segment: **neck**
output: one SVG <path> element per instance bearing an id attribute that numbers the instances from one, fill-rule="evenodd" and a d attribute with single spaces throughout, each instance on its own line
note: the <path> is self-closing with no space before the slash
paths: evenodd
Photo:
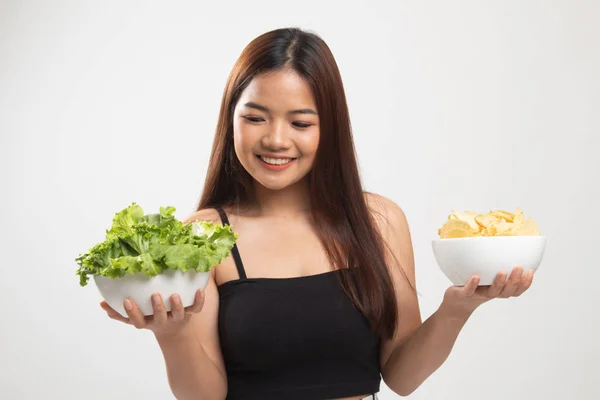
<path id="1" fill-rule="evenodd" d="M 309 194 L 308 183 L 306 178 L 288 187 L 278 190 L 271 190 L 254 181 L 256 200 L 256 213 L 262 216 L 287 217 L 296 216 L 300 214 L 304 215 L 309 212 L 311 207 Z"/>

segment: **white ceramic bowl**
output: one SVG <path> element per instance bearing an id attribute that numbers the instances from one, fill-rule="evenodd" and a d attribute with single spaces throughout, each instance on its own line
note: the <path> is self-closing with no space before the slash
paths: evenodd
<path id="1" fill-rule="evenodd" d="M 168 270 L 161 274 L 154 277 L 149 277 L 144 274 L 129 274 L 122 278 L 112 278 L 96 275 L 93 278 L 101 294 L 110 306 L 123 316 L 128 317 L 124 308 L 124 302 L 127 297 L 131 297 L 144 315 L 153 315 L 151 300 L 152 294 L 156 292 L 160 293 L 167 312 L 171 309 L 169 298 L 172 294 L 179 294 L 184 308 L 194 303 L 195 294 L 198 289 L 205 289 L 211 272 L 201 273 L 194 271 L 183 272 L 179 270 Z"/>
<path id="2" fill-rule="evenodd" d="M 537 270 L 541 262 L 545 250 L 546 238 L 542 236 L 496 236 L 492 237 L 482 237 L 439 239 L 432 240 L 433 253 L 440 268 L 455 286 L 463 286 L 467 283 L 471 276 L 476 274 L 480 276 L 480 285 L 491 285 L 497 274 L 501 271 L 505 271 L 509 273 L 517 266 L 523 267 L 525 272 L 529 269 Z"/>

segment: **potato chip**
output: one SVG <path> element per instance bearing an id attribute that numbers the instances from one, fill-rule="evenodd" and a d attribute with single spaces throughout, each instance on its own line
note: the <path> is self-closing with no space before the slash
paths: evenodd
<path id="1" fill-rule="evenodd" d="M 439 238 L 452 238 L 482 236 L 540 236 L 540 231 L 535 221 L 530 218 L 526 218 L 522 211 L 518 207 L 514 213 L 504 210 L 491 210 L 486 214 L 469 211 L 452 211 L 444 225 L 438 231 Z"/>
<path id="2" fill-rule="evenodd" d="M 490 214 L 480 214 L 475 217 L 475 219 L 476 223 L 480 225 L 483 228 L 487 228 L 491 225 L 495 223 L 497 223 L 501 221 L 501 219 L 497 217 Z"/>
<path id="3" fill-rule="evenodd" d="M 501 221 L 497 223 L 492 223 L 494 224 L 490 227 L 493 227 L 494 231 L 494 236 L 508 236 L 512 235 L 512 233 L 513 223 L 502 220 Z"/>
<path id="4" fill-rule="evenodd" d="M 490 215 L 501 218 L 508 222 L 514 222 L 514 218 L 515 214 L 507 211 L 501 210 L 498 210 L 494 211 L 490 211 Z"/>
<path id="5" fill-rule="evenodd" d="M 539 236 L 540 232 L 538 227 L 534 220 L 530 218 L 526 218 L 522 224 L 514 226 L 513 234 L 520 236 Z"/>
<path id="6" fill-rule="evenodd" d="M 513 222 L 516 225 L 520 225 L 524 223 L 525 222 L 525 218 L 523 212 L 518 208 L 517 207 Z"/>
<path id="7" fill-rule="evenodd" d="M 497 231 L 495 226 L 493 224 L 486 228 L 482 228 L 484 229 L 486 233 L 481 235 L 482 236 L 496 236 Z"/>
<path id="8" fill-rule="evenodd" d="M 474 236 L 471 226 L 467 222 L 460 220 L 456 219 L 452 219 L 447 221 L 438 232 L 440 238 L 453 238 L 470 237 Z"/>
<path id="9" fill-rule="evenodd" d="M 478 213 L 466 211 L 465 212 L 461 212 L 453 211 L 453 216 L 457 219 L 468 223 L 472 229 L 473 233 L 475 233 L 479 232 L 480 228 L 478 224 L 476 223 L 475 218 L 477 217 Z"/>

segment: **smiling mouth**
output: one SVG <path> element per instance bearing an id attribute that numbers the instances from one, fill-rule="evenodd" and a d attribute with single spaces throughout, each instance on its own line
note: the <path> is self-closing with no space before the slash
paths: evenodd
<path id="1" fill-rule="evenodd" d="M 257 157 L 265 163 L 267 164 L 276 166 L 288 164 L 292 161 L 296 159 L 297 158 L 276 158 L 257 155 Z"/>

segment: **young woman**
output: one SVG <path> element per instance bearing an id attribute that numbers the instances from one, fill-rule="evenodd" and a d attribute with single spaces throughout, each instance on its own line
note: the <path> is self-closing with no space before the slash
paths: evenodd
<path id="1" fill-rule="evenodd" d="M 479 288 L 477 275 L 464 287 L 449 287 L 438 310 L 422 324 L 416 293 L 412 244 L 407 221 L 400 207 L 385 197 L 363 192 L 360 182 L 342 80 L 331 51 L 319 36 L 297 29 L 279 29 L 261 35 L 246 47 L 231 72 L 223 97 L 205 188 L 197 211 L 185 221 L 205 220 L 229 224 L 240 236 L 231 256 L 211 271 L 211 279 L 204 291 L 198 290 L 195 304 L 184 309 L 177 293 L 169 298 L 173 310 L 167 314 L 157 294 L 153 316 L 144 317 L 133 302 L 125 300 L 128 318 L 121 317 L 105 303 L 101 304 L 110 317 L 153 332 L 164 355 L 170 387 L 178 399 L 352 399 L 375 398 L 382 378 L 393 391 L 402 396 L 410 394 L 445 361 L 463 325 L 478 306 L 495 297 L 519 296 L 532 284 L 533 272 L 515 268 L 509 277 L 501 272 L 492 286 Z"/>

